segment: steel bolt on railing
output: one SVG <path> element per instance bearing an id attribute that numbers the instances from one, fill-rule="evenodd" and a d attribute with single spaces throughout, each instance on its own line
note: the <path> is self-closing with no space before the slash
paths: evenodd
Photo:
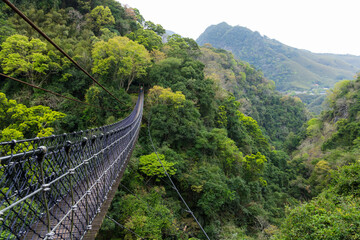
<path id="1" fill-rule="evenodd" d="M 122 121 L 108 126 L 55 136 L 22 140 L 16 140 L 0 143 L 0 239 L 82 239 L 88 231 L 92 229 L 92 224 L 120 172 L 127 164 L 128 155 L 135 144 L 141 123 L 143 103 L 143 93 L 141 92 L 136 106 L 132 113 Z"/>

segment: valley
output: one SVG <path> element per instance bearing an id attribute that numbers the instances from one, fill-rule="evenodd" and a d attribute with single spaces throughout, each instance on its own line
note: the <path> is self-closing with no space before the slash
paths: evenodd
<path id="1" fill-rule="evenodd" d="M 94 83 L 51 45 L 1 2 L 0 9 L 0 142 L 16 140 L 48 137 L 108 126 L 127 117 L 135 105 L 140 91 L 145 93 L 142 121 L 139 125 L 138 139 L 105 218 L 97 235 L 97 240 L 136 239 L 179 239 L 186 240 L 209 239 L 235 240 L 239 239 L 256 240 L 324 239 L 329 240 L 360 239 L 360 190 L 360 94 L 360 57 L 351 55 L 319 54 L 294 48 L 240 26 L 233 27 L 224 22 L 210 27 L 196 40 L 166 31 L 161 24 L 145 19 L 137 9 L 114 0 L 95 1 L 81 0 L 44 0 L 34 1 L 16 0 L 16 5 L 22 11 L 104 87 Z M 16 192 L 1 185 L 0 202 L 5 205 L 5 191 Z M 1 225 L 1 238 L 10 239 L 10 230 Z M 1 184 L 7 181 L 5 171 L 0 171 Z M 4 149 L 0 152 L 12 154 L 13 149 Z M 19 208 L 19 217 L 27 213 Z M 13 77 L 29 83 L 25 85 Z"/>

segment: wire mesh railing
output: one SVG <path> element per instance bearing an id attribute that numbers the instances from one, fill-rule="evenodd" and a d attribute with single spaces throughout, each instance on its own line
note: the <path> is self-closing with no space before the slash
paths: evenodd
<path id="1" fill-rule="evenodd" d="M 93 129 L 55 136 L 7 142 L 0 143 L 0 239 L 82 239 L 87 232 L 91 229 L 93 220 L 100 211 L 103 202 L 107 199 L 107 195 L 122 169 L 126 167 L 127 161 L 136 142 L 141 123 L 143 107 L 143 92 L 141 92 L 136 105 L 131 114 L 123 120 L 114 124 Z"/>

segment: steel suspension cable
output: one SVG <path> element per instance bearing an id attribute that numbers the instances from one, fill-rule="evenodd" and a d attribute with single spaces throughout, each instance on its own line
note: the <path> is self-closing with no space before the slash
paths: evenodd
<path id="1" fill-rule="evenodd" d="M 191 214 L 194 219 L 208 240 L 210 240 L 210 239 L 200 223 L 197 219 L 196 217 L 189 207 L 185 200 L 182 196 L 180 192 L 173 181 L 172 180 L 170 176 L 166 170 L 158 155 L 157 151 L 153 142 L 150 132 L 150 120 L 148 122 L 148 135 L 154 151 L 166 175 L 170 181 L 173 188 L 177 193 L 179 197 L 186 207 L 187 210 L 186 211 Z M 150 117 L 148 118 L 150 119 Z"/>
<path id="2" fill-rule="evenodd" d="M 105 108 L 81 101 L 77 99 L 68 97 L 52 91 L 44 88 L 39 87 L 35 85 L 29 83 L 1 73 L 0 72 L 0 76 L 13 80 L 31 87 L 34 88 L 44 91 L 49 93 L 63 98 L 69 100 L 86 105 L 99 109 L 104 110 L 116 112 L 120 111 L 121 110 L 109 109 Z"/>
<path id="3" fill-rule="evenodd" d="M 93 77 L 82 67 L 74 60 L 61 48 L 37 26 L 13 4 L 10 1 L 6 0 L 1 0 L 5 3 L 15 12 L 22 18 L 33 28 L 42 36 L 49 42 L 66 57 L 77 67 L 89 77 L 94 82 L 120 103 L 122 104 L 121 100 L 116 97 Z"/>

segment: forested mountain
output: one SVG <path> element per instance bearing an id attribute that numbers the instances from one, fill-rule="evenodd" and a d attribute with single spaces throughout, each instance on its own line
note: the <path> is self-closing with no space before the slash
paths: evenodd
<path id="1" fill-rule="evenodd" d="M 235 98 L 240 104 L 240 108 L 243 113 L 256 119 L 259 125 L 270 138 L 273 143 L 277 143 L 281 145 L 290 133 L 298 133 L 303 123 L 307 120 L 308 114 L 304 109 L 304 105 L 299 98 L 286 96 L 282 95 L 276 91 L 274 82 L 268 80 L 264 77 L 262 72 L 256 69 L 248 63 L 235 59 L 232 53 L 225 50 L 217 49 L 208 45 L 201 48 L 201 54 L 198 59 L 205 64 L 204 72 L 206 77 L 211 78 L 223 88 L 233 94 Z"/>
<path id="2" fill-rule="evenodd" d="M 327 88 L 331 87 L 338 81 L 345 79 L 352 79 L 356 73 L 360 68 L 360 56 L 328 54 L 318 54 L 303 50 L 290 47 L 275 40 L 261 35 L 257 32 L 254 32 L 244 27 L 237 26 L 233 27 L 224 22 L 217 25 L 213 25 L 207 28 L 200 36 L 197 40 L 199 45 L 210 44 L 214 47 L 229 50 L 239 59 L 246 61 L 263 71 L 265 76 L 276 82 L 276 88 L 281 91 L 292 90 L 304 91 L 318 86 Z"/>
<path id="3" fill-rule="evenodd" d="M 114 0 L 94 1 L 79 0 L 71 1 L 41 1 L 31 2 L 18 0 L 13 2 L 102 84 L 123 103 L 118 103 L 108 94 L 93 83 L 1 2 L 0 13 L 0 72 L 30 83 L 85 102 L 94 106 L 79 104 L 1 77 L 0 88 L 0 136 L 2 141 L 70 132 L 111 123 L 126 117 L 136 100 L 140 84 L 146 93 L 143 119 L 138 142 L 108 214 L 131 232 L 105 218 L 97 239 L 139 239 L 131 231 L 146 239 L 206 239 L 204 235 L 169 183 L 151 145 L 150 133 L 163 164 L 189 206 L 211 239 L 304 239 L 309 234 L 309 239 L 355 239 L 359 230 L 358 193 L 359 119 L 359 80 L 338 83 L 329 98 L 330 110 L 306 123 L 308 116 L 303 104 L 298 98 L 282 95 L 275 90 L 275 83 L 265 78 L 262 72 L 244 61 L 236 60 L 230 52 L 207 45 L 200 47 L 194 40 L 173 34 L 164 43 L 161 38 L 165 32 L 161 25 L 145 20 L 137 9 L 122 5 Z M 332 233 L 328 222 L 322 222 L 322 216 L 340 223 Z M 299 201 L 310 201 L 300 206 Z"/>
<path id="4" fill-rule="evenodd" d="M 313 199 L 298 206 L 293 206 L 287 209 L 287 216 L 277 236 L 273 239 L 359 239 L 360 235 L 359 210 L 360 196 L 359 192 L 360 174 L 360 121 L 359 117 L 360 109 L 360 76 L 355 80 L 347 80 L 337 83 L 332 91 L 328 96 L 329 110 L 325 111 L 317 118 L 312 119 L 307 123 L 306 136 L 293 154 L 291 161 L 298 166 L 300 175 L 291 183 L 294 187 L 302 189 L 302 199 Z"/>

